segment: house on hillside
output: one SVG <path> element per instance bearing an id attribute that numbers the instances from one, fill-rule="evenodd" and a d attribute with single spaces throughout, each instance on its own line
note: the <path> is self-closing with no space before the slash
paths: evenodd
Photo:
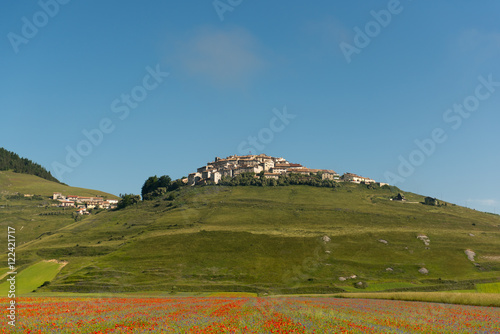
<path id="1" fill-rule="evenodd" d="M 62 200 L 58 200 L 60 201 L 60 205 L 58 206 L 63 207 L 75 207 L 75 203 L 72 201 Z"/>
<path id="2" fill-rule="evenodd" d="M 339 174 L 332 170 L 321 170 L 322 174 L 322 180 L 339 180 Z"/>
<path id="3" fill-rule="evenodd" d="M 265 172 L 264 175 L 265 178 L 268 179 L 274 179 L 278 180 L 280 175 L 279 173 L 271 173 Z"/>
<path id="4" fill-rule="evenodd" d="M 192 173 L 188 175 L 188 185 L 194 185 L 199 181 L 202 179 L 202 174 L 199 172 L 195 172 L 197 173 Z"/>
<path id="5" fill-rule="evenodd" d="M 342 175 L 342 179 L 346 182 L 350 182 L 359 184 L 362 183 L 368 184 L 369 183 L 375 183 L 375 180 L 368 178 L 363 177 L 352 173 L 344 173 L 346 174 Z"/>
<path id="6" fill-rule="evenodd" d="M 216 171 L 212 173 L 210 177 L 210 180 L 216 184 L 218 184 L 218 183 L 221 179 L 222 178 L 222 174 L 220 172 Z"/>
<path id="7" fill-rule="evenodd" d="M 307 168 L 301 168 L 303 167 L 298 168 L 292 167 L 290 168 L 289 168 L 287 172 L 289 173 L 293 173 L 303 175 L 310 175 L 312 172 L 312 170 Z"/>
<path id="8" fill-rule="evenodd" d="M 279 174 L 286 173 L 289 167 L 289 166 L 287 163 L 286 165 L 282 164 L 280 165 L 276 165 L 270 169 L 271 173 L 277 173 Z"/>
<path id="9" fill-rule="evenodd" d="M 438 199 L 430 197 L 425 197 L 424 202 L 425 205 L 438 206 L 440 205 L 440 203 Z"/>
<path id="10" fill-rule="evenodd" d="M 406 200 L 405 196 L 401 193 L 397 193 L 399 194 L 390 200 L 399 201 L 406 201 Z"/>
<path id="11" fill-rule="evenodd" d="M 77 214 L 82 215 L 87 215 L 91 214 L 86 210 L 88 209 L 83 208 L 79 208 L 76 212 Z"/>

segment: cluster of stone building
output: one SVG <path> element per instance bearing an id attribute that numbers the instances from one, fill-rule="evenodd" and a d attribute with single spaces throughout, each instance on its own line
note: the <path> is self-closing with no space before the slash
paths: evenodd
<path id="1" fill-rule="evenodd" d="M 323 169 L 311 169 L 296 163 L 291 163 L 281 157 L 272 157 L 265 154 L 247 155 L 243 156 L 233 155 L 226 158 L 215 157 L 215 160 L 202 167 L 198 168 L 196 172 L 188 175 L 187 185 L 196 185 L 205 184 L 210 181 L 216 184 L 220 181 L 222 177 L 234 177 L 240 174 L 252 172 L 256 174 L 263 173 L 264 177 L 270 179 L 278 179 L 280 175 L 293 173 L 307 176 L 310 175 L 320 173 L 323 180 L 343 181 L 357 183 L 376 183 L 376 181 L 350 173 L 346 173 L 341 176 L 333 170 Z"/>
<path id="2" fill-rule="evenodd" d="M 77 213 L 82 215 L 85 214 L 89 214 L 87 210 L 95 208 L 108 209 L 113 209 L 117 207 L 118 201 L 119 200 L 111 199 L 106 200 L 102 197 L 87 197 L 68 195 L 70 196 L 65 196 L 61 193 L 53 193 L 53 200 L 57 200 L 60 204 L 55 204 L 60 207 L 73 207 L 77 208 Z"/>

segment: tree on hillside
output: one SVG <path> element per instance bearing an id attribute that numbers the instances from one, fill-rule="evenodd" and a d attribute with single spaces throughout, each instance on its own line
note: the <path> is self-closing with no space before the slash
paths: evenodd
<path id="1" fill-rule="evenodd" d="M 137 203 L 140 202 L 141 198 L 139 195 L 129 194 L 120 194 L 120 196 L 122 199 L 118 202 L 117 207 L 117 209 L 122 209 L 126 207 Z"/>
<path id="2" fill-rule="evenodd" d="M 179 179 L 179 180 L 172 181 L 168 175 L 164 175 L 158 178 L 156 175 L 148 178 L 145 182 L 142 188 L 141 193 L 143 200 L 151 200 L 164 194 L 169 191 L 172 191 L 179 188 L 185 184 Z"/>
<path id="3" fill-rule="evenodd" d="M 172 180 L 171 179 L 168 175 L 164 175 L 160 177 L 157 182 L 157 188 L 161 187 L 168 188 L 171 184 Z"/>
<path id="4" fill-rule="evenodd" d="M 152 176 L 147 179 L 142 187 L 141 191 L 141 195 L 143 199 L 144 198 L 146 194 L 147 194 L 157 189 L 158 178 L 155 174 L 155 176 Z"/>

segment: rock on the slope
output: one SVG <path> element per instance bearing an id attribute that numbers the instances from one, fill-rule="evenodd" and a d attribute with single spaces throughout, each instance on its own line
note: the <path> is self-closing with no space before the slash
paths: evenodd
<path id="1" fill-rule="evenodd" d="M 322 239 L 326 244 L 326 242 L 330 242 L 331 240 L 331 238 L 325 235 L 325 236 L 322 237 Z"/>
<path id="2" fill-rule="evenodd" d="M 429 246 L 430 242 L 430 239 L 425 235 L 418 235 L 417 238 L 418 239 L 423 241 L 425 246 Z"/>
<path id="3" fill-rule="evenodd" d="M 379 239 L 378 241 L 385 244 L 389 244 L 387 243 L 389 242 L 383 239 Z"/>
<path id="4" fill-rule="evenodd" d="M 474 262 L 475 261 L 474 257 L 475 259 L 476 254 L 475 252 L 469 249 L 468 249 L 464 251 L 470 261 Z"/>
<path id="5" fill-rule="evenodd" d="M 428 269 L 427 269 L 423 267 L 418 270 L 419 272 L 419 273 L 423 274 L 427 274 L 429 273 Z"/>

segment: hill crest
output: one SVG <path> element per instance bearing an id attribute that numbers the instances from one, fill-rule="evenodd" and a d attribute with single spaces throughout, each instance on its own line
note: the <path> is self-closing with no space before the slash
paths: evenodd
<path id="1" fill-rule="evenodd" d="M 34 175 L 53 182 L 62 183 L 51 175 L 50 171 L 46 170 L 43 166 L 28 159 L 20 157 L 19 155 L 13 152 L 9 151 L 4 148 L 0 147 L 0 171 L 4 171 L 11 170 L 17 173 L 27 174 Z"/>

